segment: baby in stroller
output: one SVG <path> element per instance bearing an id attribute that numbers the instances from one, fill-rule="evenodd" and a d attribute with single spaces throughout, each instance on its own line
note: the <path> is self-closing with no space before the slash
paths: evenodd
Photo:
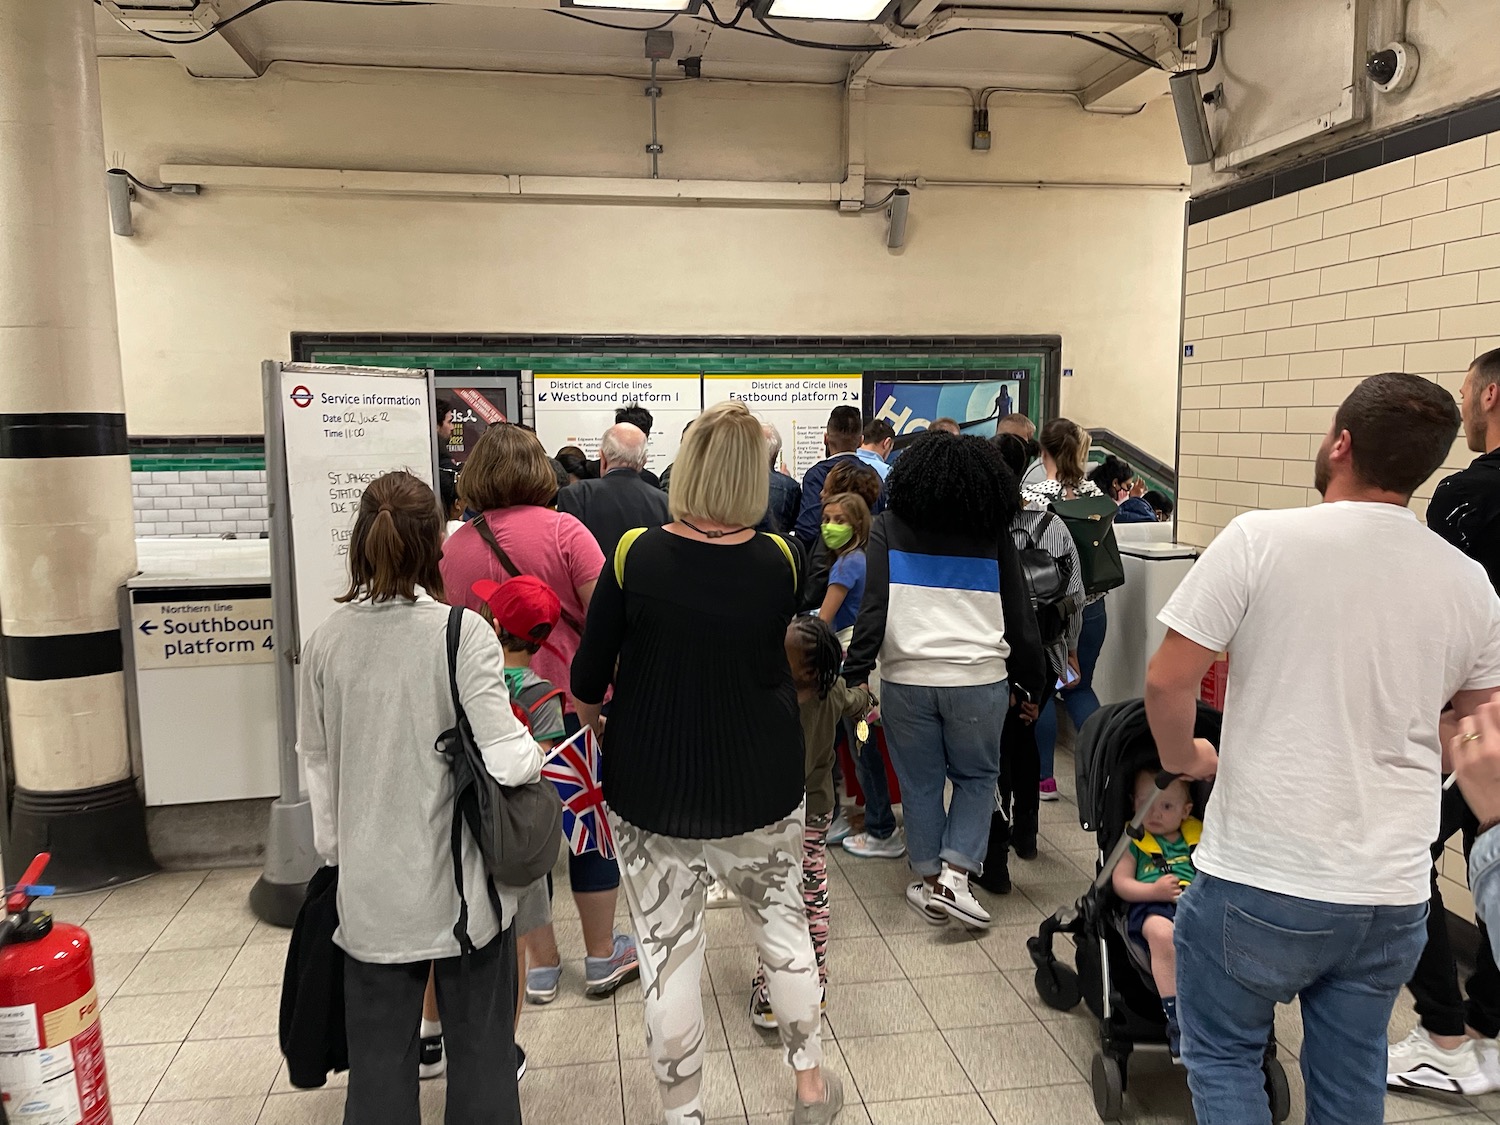
<path id="1" fill-rule="evenodd" d="M 1167 1044 L 1174 1062 L 1180 1061 L 1180 1033 L 1177 1017 L 1174 933 L 1177 900 L 1196 874 L 1191 855 L 1201 835 L 1202 823 L 1190 815 L 1193 809 L 1189 784 L 1179 778 L 1157 794 L 1143 818 L 1140 839 L 1134 839 L 1112 872 L 1112 886 L 1116 895 L 1127 904 L 1127 938 L 1146 954 L 1166 1020 Z M 1134 802 L 1137 814 L 1146 807 L 1156 789 L 1156 779 L 1151 771 L 1142 770 L 1135 779 Z"/>

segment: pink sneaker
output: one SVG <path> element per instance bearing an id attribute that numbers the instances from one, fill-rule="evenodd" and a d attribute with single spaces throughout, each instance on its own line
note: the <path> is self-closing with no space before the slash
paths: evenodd
<path id="1" fill-rule="evenodd" d="M 1050 777 L 1042 780 L 1039 787 L 1039 796 L 1040 800 L 1054 802 L 1060 799 L 1055 778 Z"/>

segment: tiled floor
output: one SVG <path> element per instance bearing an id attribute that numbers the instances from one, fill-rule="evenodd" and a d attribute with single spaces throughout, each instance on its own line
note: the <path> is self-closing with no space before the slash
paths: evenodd
<path id="1" fill-rule="evenodd" d="M 844 1125 L 965 1125 L 969 1123 L 1091 1125 L 1096 1119 L 1086 1078 L 1097 1029 L 1087 1014 L 1053 1012 L 1036 1000 L 1025 943 L 1045 914 L 1080 891 L 1093 858 L 1090 841 L 1078 828 L 1075 807 L 1066 800 L 1043 808 L 1044 849 L 1036 862 L 1012 862 L 1016 891 L 988 902 L 998 924 L 986 934 L 930 929 L 904 905 L 905 864 L 835 855 L 827 1054 L 830 1065 L 850 1079 Z M 257 922 L 245 904 L 256 870 L 170 873 L 109 894 L 59 899 L 56 914 L 87 926 L 96 943 L 110 1082 L 118 1125 L 335 1125 L 342 1120 L 342 1079 L 322 1091 L 297 1091 L 288 1085 L 275 1040 L 280 976 L 288 934 Z M 547 1008 L 527 1010 L 520 1029 L 532 1066 L 521 1087 L 528 1125 L 637 1125 L 660 1120 L 656 1089 L 645 1057 L 639 984 L 630 984 L 609 1001 L 590 1001 L 581 996 L 581 936 L 566 900 L 560 902 L 559 934 L 569 963 L 560 998 Z M 792 1085 L 774 1038 L 751 1028 L 744 1013 L 753 955 L 737 910 L 715 910 L 707 918 L 709 950 L 704 992 L 710 1025 L 705 1097 L 711 1121 L 749 1125 L 788 1120 Z M 1191 1122 L 1182 1073 L 1144 1055 L 1133 1066 L 1127 1120 L 1146 1123 Z M 1396 1096 L 1388 1098 L 1386 1121 L 1500 1120 L 1500 1094 L 1478 1099 Z M 1296 1097 L 1300 1092 L 1293 1058 L 1301 1043 L 1296 1012 L 1287 1010 L 1280 1033 Z M 441 1122 L 443 1083 L 423 1084 L 424 1121 Z M 1404 1035 L 1415 1018 L 1404 1000 L 1391 1030 Z"/>

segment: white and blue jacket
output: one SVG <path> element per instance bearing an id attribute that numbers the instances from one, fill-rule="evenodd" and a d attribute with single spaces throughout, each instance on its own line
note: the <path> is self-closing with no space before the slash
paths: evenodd
<path id="1" fill-rule="evenodd" d="M 879 660 L 882 680 L 917 686 L 958 687 L 996 683 L 1007 679 L 1040 701 L 1049 673 L 1009 529 L 991 538 L 914 528 L 888 510 L 875 518 L 867 551 L 867 585 L 843 673 L 850 684 L 864 683 Z"/>

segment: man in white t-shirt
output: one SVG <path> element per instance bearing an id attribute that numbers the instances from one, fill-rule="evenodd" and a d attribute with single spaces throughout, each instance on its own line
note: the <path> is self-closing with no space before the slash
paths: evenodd
<path id="1" fill-rule="evenodd" d="M 1318 454 L 1316 484 L 1326 502 L 1313 508 L 1248 513 L 1233 521 L 1204 553 L 1159 617 L 1169 631 L 1148 672 L 1147 710 L 1164 768 L 1195 778 L 1218 777 L 1194 861 L 1201 874 L 1178 902 L 1176 938 L 1183 1052 L 1199 1125 L 1270 1125 L 1262 1066 L 1276 1005 L 1301 997 L 1308 1123 L 1363 1125 L 1383 1119 L 1387 1022 L 1425 942 L 1431 843 L 1438 826 L 1442 761 L 1438 716 L 1449 702 L 1457 719 L 1500 694 L 1500 603 L 1481 566 L 1423 527 L 1407 505 L 1413 492 L 1439 468 L 1457 433 L 1461 417 L 1450 394 L 1433 382 L 1402 373 L 1365 379 L 1344 401 Z M 1192 735 L 1199 683 L 1219 651 L 1228 651 L 1230 672 L 1220 751 Z"/>

